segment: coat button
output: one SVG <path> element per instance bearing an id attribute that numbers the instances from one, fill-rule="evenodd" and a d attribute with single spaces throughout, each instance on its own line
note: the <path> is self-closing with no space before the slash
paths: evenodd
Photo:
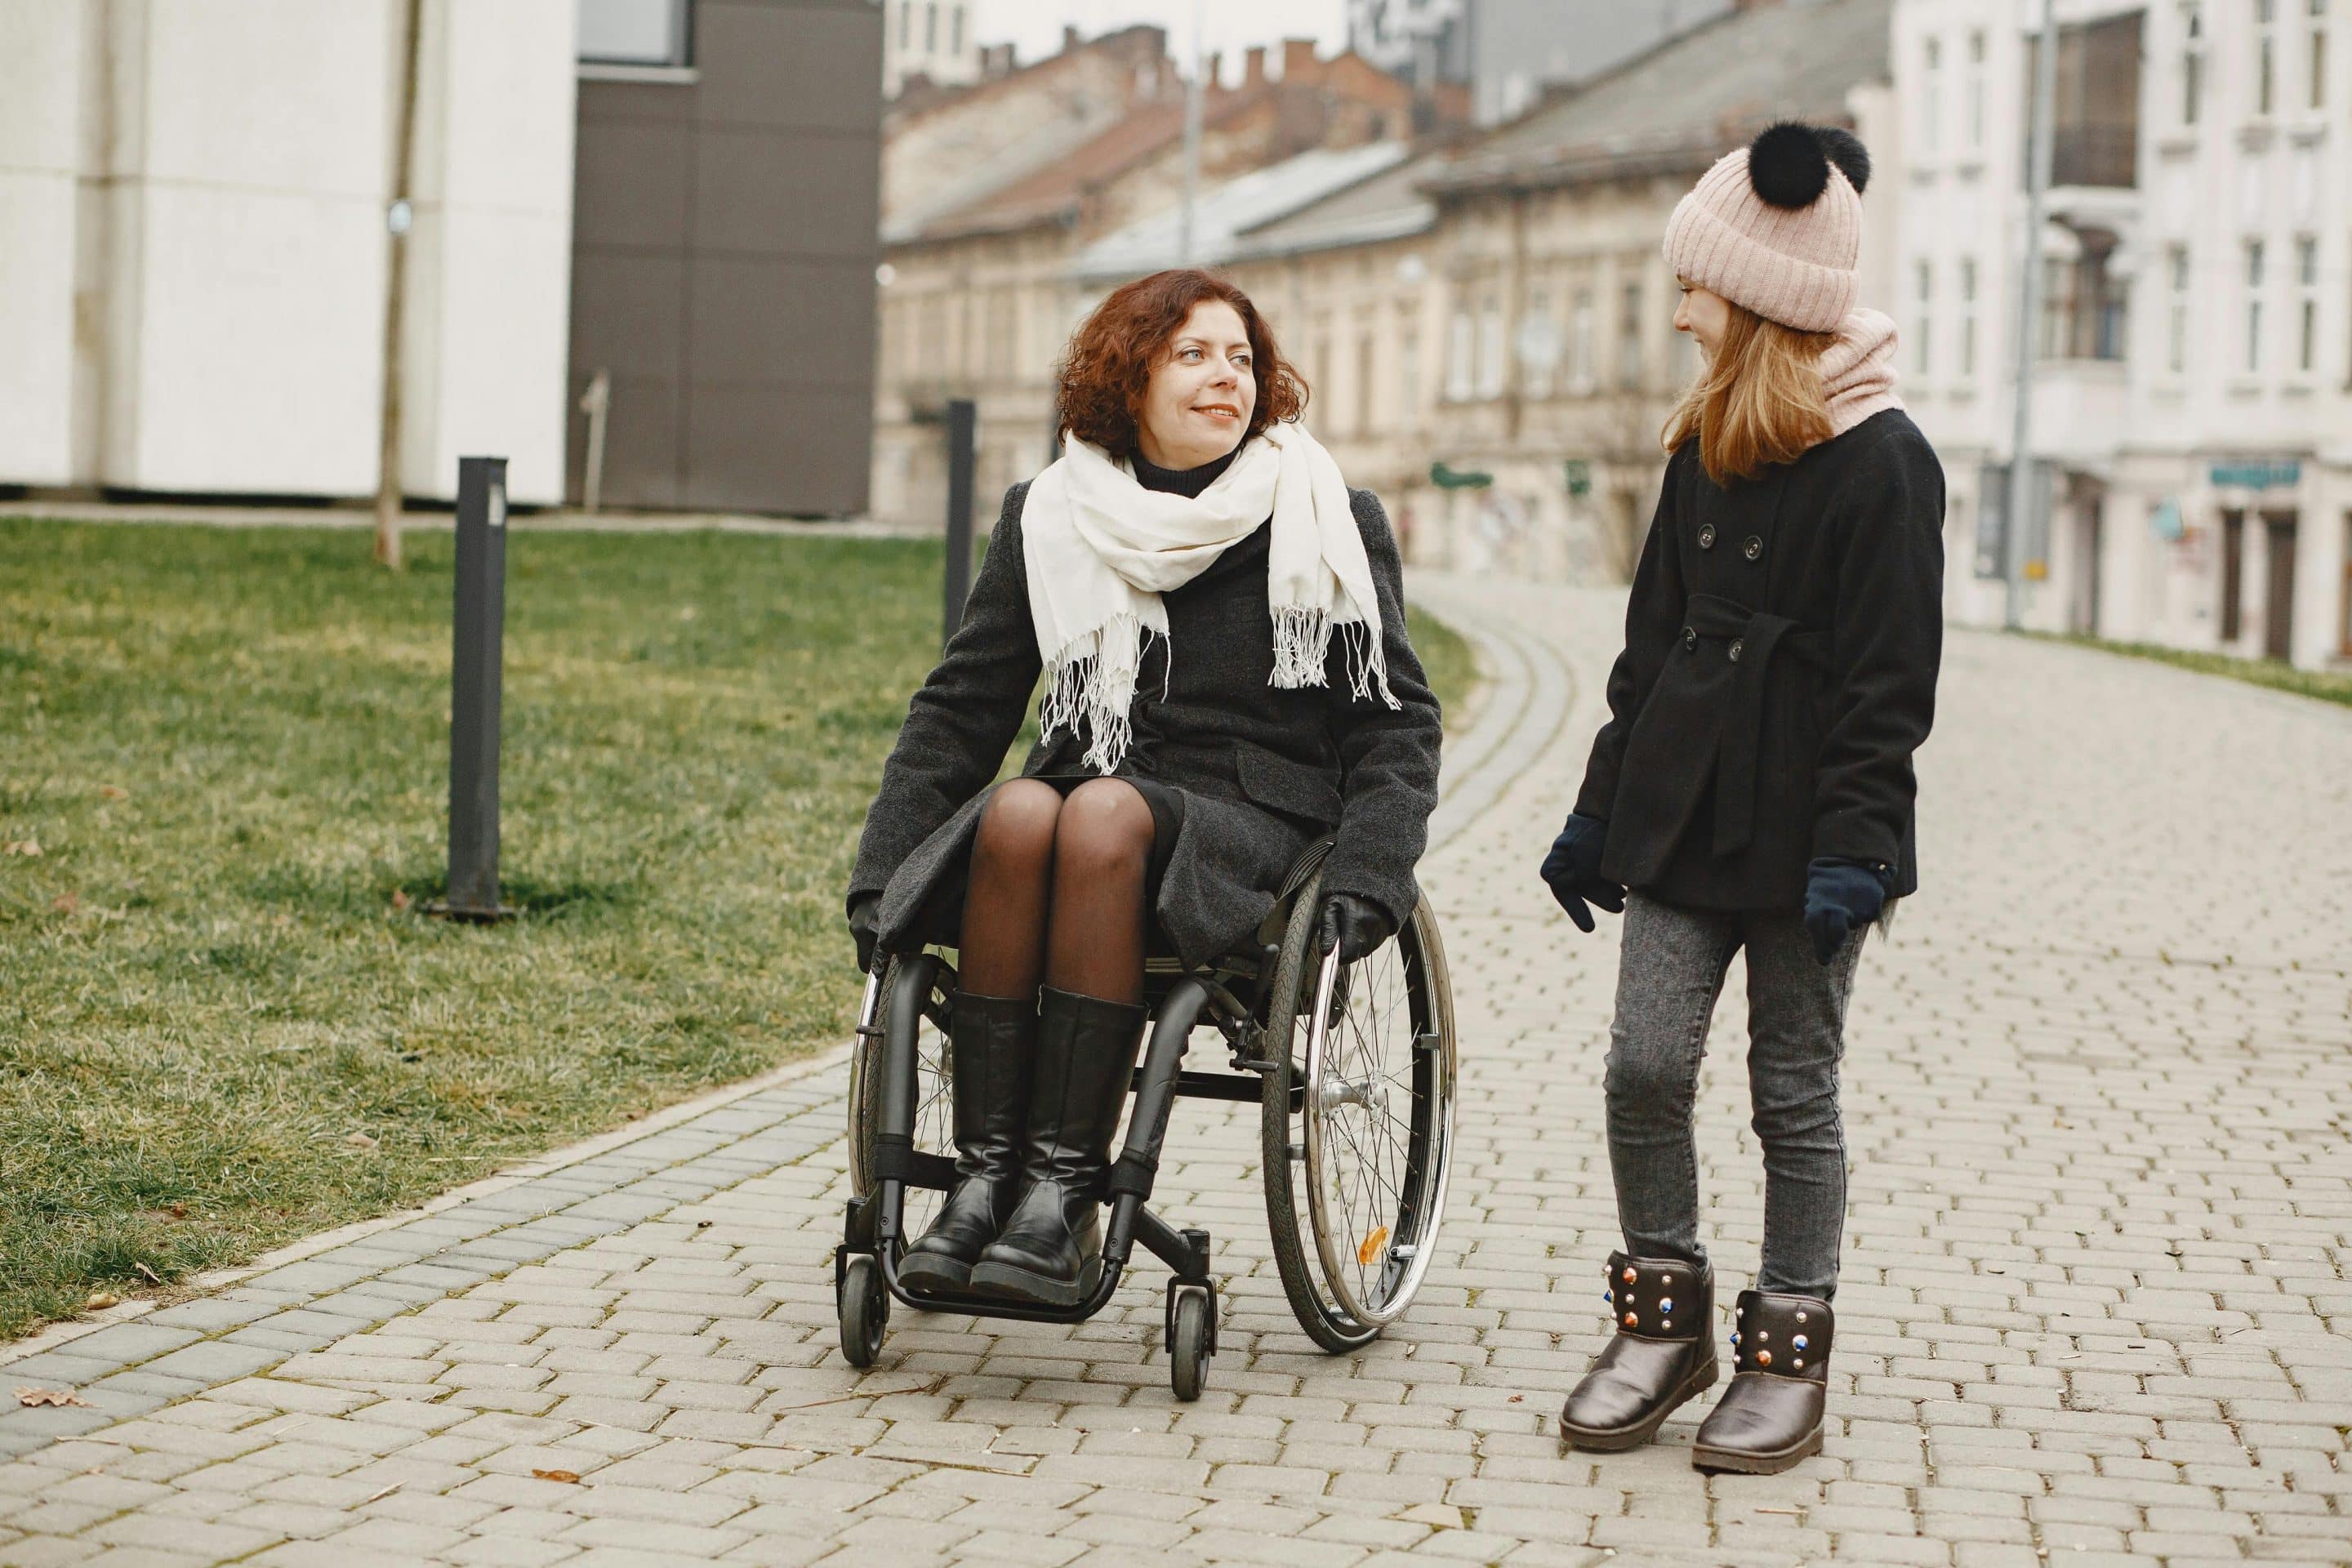
<path id="1" fill-rule="evenodd" d="M 1728 650 L 1729 660 L 1734 663 L 1738 663 L 1742 656 L 1744 646 L 1744 640 L 1735 639 L 1730 645 Z"/>
<path id="2" fill-rule="evenodd" d="M 1685 627 L 1682 636 L 1682 641 L 1685 650 L 1695 652 L 1697 645 L 1697 635 L 1694 628 Z"/>
<path id="3" fill-rule="evenodd" d="M 1697 542 L 1701 549 L 1711 549 L 1716 542 L 1717 532 L 1715 526 L 1711 523 L 1701 526 L 1697 534 Z"/>
<path id="4" fill-rule="evenodd" d="M 1746 558 L 1751 562 L 1759 561 L 1763 552 L 1763 542 L 1759 536 L 1750 536 L 1745 542 L 1742 548 Z"/>

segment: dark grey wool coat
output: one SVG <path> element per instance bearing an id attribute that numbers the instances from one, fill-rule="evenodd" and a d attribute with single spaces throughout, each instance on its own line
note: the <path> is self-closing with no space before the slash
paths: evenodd
<path id="1" fill-rule="evenodd" d="M 1706 473 L 1694 439 L 1673 453 L 1628 605 L 1625 647 L 1608 681 L 1611 717 L 1596 737 L 1576 811 L 1609 822 L 1602 864 L 1606 877 L 1670 903 L 1716 910 L 1793 909 L 1803 904 L 1808 860 L 1827 856 L 1892 867 L 1895 897 L 1916 890 L 1913 753 L 1930 731 L 1941 649 L 1944 478 L 1935 452 L 1906 412 L 1890 408 L 1751 480 L 1719 487 Z"/>
<path id="2" fill-rule="evenodd" d="M 1133 742 L 1118 771 L 1180 788 L 1186 797 L 1182 826 L 1160 881 L 1156 917 L 1184 963 L 1199 966 L 1238 947 L 1269 912 L 1286 874 L 1318 836 L 1337 829 L 1322 887 L 1370 899 L 1401 922 L 1420 898 L 1413 875 L 1436 798 L 1442 715 L 1406 634 L 1399 553 L 1380 503 L 1368 490 L 1351 490 L 1349 499 L 1377 588 L 1390 689 L 1402 707 L 1351 700 L 1339 637 L 1334 635 L 1327 687 L 1288 689 L 1273 687 L 1273 628 L 1266 584 L 1267 529 L 1234 544 L 1191 583 L 1164 595 L 1171 636 L 1154 644 L 1139 676 Z M 881 891 L 877 934 L 885 950 L 956 939 L 971 837 L 1000 763 L 1028 712 L 1043 668 L 1029 609 L 1020 521 L 1026 483 L 1009 490 L 961 626 L 912 702 L 865 825 L 848 895 Z M 1064 731 L 1034 747 L 1022 771 L 1028 777 L 1084 772 L 1085 738 Z"/>

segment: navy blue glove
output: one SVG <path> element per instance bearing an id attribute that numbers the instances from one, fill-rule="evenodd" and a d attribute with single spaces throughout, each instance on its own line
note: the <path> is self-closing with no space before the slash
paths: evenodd
<path id="1" fill-rule="evenodd" d="M 1809 865 L 1804 918 L 1819 963 L 1828 966 L 1854 933 L 1880 918 L 1893 877 L 1892 868 L 1838 858 L 1814 858 Z"/>
<path id="2" fill-rule="evenodd" d="M 878 909 L 881 900 L 879 892 L 866 891 L 852 896 L 848 902 L 847 921 L 856 948 L 857 966 L 862 973 L 872 973 L 877 942 Z"/>
<path id="3" fill-rule="evenodd" d="M 1588 903 L 1617 914 L 1624 910 L 1625 888 L 1603 878 L 1601 868 L 1607 830 L 1605 820 L 1571 813 L 1543 862 L 1539 873 L 1578 929 L 1590 933 L 1597 928 Z"/>
<path id="4" fill-rule="evenodd" d="M 1362 959 L 1394 934 L 1395 925 L 1386 910 L 1370 900 L 1349 893 L 1334 893 L 1325 902 L 1318 933 L 1318 951 L 1327 952 L 1337 947 L 1341 963 L 1353 963 Z"/>

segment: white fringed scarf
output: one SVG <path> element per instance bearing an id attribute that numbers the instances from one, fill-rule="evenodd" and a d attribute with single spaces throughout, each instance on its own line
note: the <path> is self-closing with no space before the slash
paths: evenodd
<path id="1" fill-rule="evenodd" d="M 1380 611 L 1369 564 L 1338 463 L 1301 426 L 1287 423 L 1249 438 L 1226 469 L 1196 498 L 1149 489 L 1101 448 L 1074 437 L 1028 488 L 1021 520 L 1030 607 L 1046 679 L 1039 721 L 1046 737 L 1087 723 L 1091 736 L 1085 761 L 1100 773 L 1113 773 L 1129 748 L 1138 673 L 1151 637 L 1169 637 L 1162 595 L 1189 582 L 1271 518 L 1268 593 L 1274 625 L 1274 687 L 1290 689 L 1325 685 L 1325 661 L 1335 627 L 1343 637 L 1353 696 L 1399 707 L 1387 684 Z"/>

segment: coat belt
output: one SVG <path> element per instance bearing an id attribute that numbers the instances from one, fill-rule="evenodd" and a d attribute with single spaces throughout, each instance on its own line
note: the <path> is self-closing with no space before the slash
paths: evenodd
<path id="1" fill-rule="evenodd" d="M 1825 631 L 1801 629 L 1790 618 L 1750 609 L 1733 600 L 1712 595 L 1693 595 L 1685 606 L 1685 627 L 1701 638 L 1730 640 L 1734 669 L 1729 698 L 1718 742 L 1713 854 L 1719 858 L 1738 853 L 1752 843 L 1768 669 L 1776 656 L 1793 659 L 1816 670 L 1826 666 L 1831 644 Z"/>

